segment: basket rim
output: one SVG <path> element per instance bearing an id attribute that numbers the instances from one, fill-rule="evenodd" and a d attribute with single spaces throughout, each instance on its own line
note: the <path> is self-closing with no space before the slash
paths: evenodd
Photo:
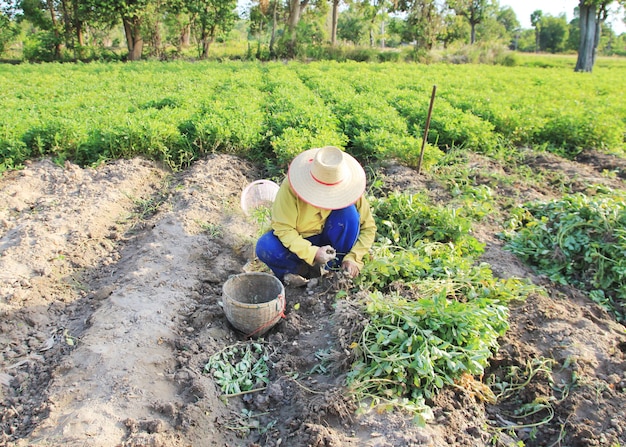
<path id="1" fill-rule="evenodd" d="M 263 272 L 245 272 L 233 275 L 232 275 L 225 281 L 222 287 L 224 305 L 227 302 L 235 307 L 254 310 L 269 307 L 273 304 L 279 302 L 281 298 L 285 299 L 285 288 L 281 281 L 273 275 Z M 275 282 L 280 285 L 280 292 L 274 299 L 261 303 L 244 303 L 233 298 L 224 291 L 224 286 L 230 282 L 244 276 L 250 277 L 251 276 L 262 276 L 275 279 Z"/>

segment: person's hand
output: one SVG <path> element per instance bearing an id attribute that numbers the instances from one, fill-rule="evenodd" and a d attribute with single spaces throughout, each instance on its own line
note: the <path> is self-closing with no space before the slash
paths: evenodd
<path id="1" fill-rule="evenodd" d="M 344 260 L 342 263 L 342 267 L 347 275 L 351 278 L 355 278 L 360 273 L 360 269 L 358 265 L 355 263 L 349 260 Z"/>
<path id="2" fill-rule="evenodd" d="M 331 245 L 328 245 L 318 248 L 314 259 L 315 263 L 321 264 L 325 264 L 332 260 L 336 258 L 336 251 Z"/>

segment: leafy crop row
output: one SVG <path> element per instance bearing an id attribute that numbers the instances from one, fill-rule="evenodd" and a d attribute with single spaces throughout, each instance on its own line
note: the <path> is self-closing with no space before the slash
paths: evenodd
<path id="1" fill-rule="evenodd" d="M 346 136 L 339 130 L 339 120 L 319 96 L 305 86 L 293 70 L 284 66 L 273 66 L 268 69 L 267 78 L 267 89 L 269 94 L 266 102 L 267 106 L 268 132 L 272 146 L 280 165 L 286 166 L 292 158 L 304 149 L 329 145 L 344 147 L 347 141 Z"/>
<path id="2" fill-rule="evenodd" d="M 230 151 L 255 159 L 274 158 L 280 166 L 301 149 L 324 144 L 338 144 L 360 158 L 382 159 L 395 156 L 414 166 L 419 155 L 431 88 L 438 85 L 425 159 L 426 166 L 441 158 L 440 149 L 460 147 L 484 153 L 519 145 L 540 146 L 572 157 L 587 147 L 623 154 L 625 149 L 626 119 L 626 79 L 618 69 L 599 69 L 591 76 L 558 69 L 515 67 L 336 63 L 332 62 L 300 63 L 150 63 L 137 64 L 41 65 L 0 66 L 0 171 L 20 166 L 27 159 L 48 155 L 60 162 L 69 159 L 85 166 L 112 158 L 142 155 L 165 162 L 175 169 L 183 168 L 208 151 Z"/>
<path id="3" fill-rule="evenodd" d="M 359 285 L 370 292 L 363 308 L 369 320 L 358 342 L 353 345 L 358 356 L 348 376 L 348 383 L 359 401 L 370 400 L 373 405 L 400 406 L 418 413 L 418 422 L 429 415 L 425 402 L 445 386 L 453 386 L 464 379 L 481 376 L 499 345 L 498 339 L 508 330 L 508 302 L 525 297 L 534 288 L 517 279 L 501 280 L 494 278 L 488 265 L 477 263 L 477 258 L 483 251 L 483 245 L 470 235 L 471 222 L 454 209 L 433 206 L 426 195 L 392 193 L 384 197 L 371 199 L 379 233 L 371 256 L 358 279 Z"/>
<path id="4" fill-rule="evenodd" d="M 216 151 L 227 152 L 254 158 L 249 152 L 250 148 L 263 146 L 265 127 L 265 114 L 262 89 L 264 84 L 258 75 L 258 71 L 253 65 L 227 73 L 216 84 L 214 88 L 201 98 L 200 107 L 193 116 L 179 125 L 180 132 L 190 144 L 194 151 L 194 158 L 204 153 Z"/>
<path id="5" fill-rule="evenodd" d="M 626 195 L 616 193 L 607 193 L 593 197 L 577 194 L 548 202 L 527 203 L 515 213 L 511 221 L 513 232 L 503 235 L 508 239 L 507 248 L 534 266 L 553 281 L 563 284 L 572 284 L 588 292 L 591 298 L 616 315 L 618 319 L 626 322 Z"/>

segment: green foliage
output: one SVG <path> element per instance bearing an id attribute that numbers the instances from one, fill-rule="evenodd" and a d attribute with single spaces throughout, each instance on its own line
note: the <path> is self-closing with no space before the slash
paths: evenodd
<path id="1" fill-rule="evenodd" d="M 431 144 L 444 148 L 462 147 L 477 152 L 488 153 L 493 152 L 498 144 L 498 138 L 494 131 L 494 125 L 473 114 L 464 112 L 454 107 L 444 98 L 436 98 L 436 111 L 431 118 L 429 133 L 428 137 Z M 407 119 L 409 124 L 415 129 L 421 129 L 427 118 L 429 96 L 423 92 L 419 92 L 403 90 L 398 92 L 394 104 L 401 114 Z"/>
<path id="2" fill-rule="evenodd" d="M 204 372 L 211 374 L 225 395 L 233 395 L 243 393 L 268 383 L 269 379 L 269 368 L 267 364 L 269 358 L 263 345 L 257 342 L 241 342 L 230 346 L 212 355 L 204 368 Z"/>
<path id="3" fill-rule="evenodd" d="M 513 232 L 504 235 L 508 241 L 506 247 L 546 275 L 553 281 L 563 284 L 570 283 L 589 292 L 590 297 L 615 314 L 620 321 L 626 320 L 625 306 L 626 302 L 626 195 L 615 193 L 589 197 L 582 194 L 576 194 L 548 202 L 529 203 L 517 210 L 511 222 Z"/>
<path id="4" fill-rule="evenodd" d="M 349 149 L 357 158 L 374 160 L 389 157 L 396 157 L 412 165 L 417 165 L 421 142 L 410 134 L 407 123 L 389 103 L 384 94 L 377 94 L 378 88 L 387 89 L 382 79 L 370 79 L 358 85 L 363 73 L 358 73 L 357 65 L 334 66 L 332 78 L 328 76 L 326 67 L 322 70 L 308 69 L 299 71 L 308 87 L 314 90 L 328 103 L 339 120 L 342 131 L 349 139 Z M 441 153 L 436 148 L 429 148 L 424 157 L 424 166 L 432 165 Z M 356 88 L 350 88 L 351 83 Z"/>
<path id="5" fill-rule="evenodd" d="M 498 338 L 508 330 L 508 310 L 505 306 L 489 299 L 476 299 L 464 302 L 448 299 L 447 283 L 432 283 L 434 290 L 426 297 L 414 300 L 395 295 L 371 294 L 365 308 L 370 321 L 362 334 L 358 347 L 360 356 L 348 376 L 348 382 L 358 399 L 369 397 L 390 399 L 404 397 L 417 402 L 424 398 L 432 398 L 437 391 L 447 385 L 451 385 L 464 374 L 481 375 L 494 351 L 498 348 Z"/>
<path id="6" fill-rule="evenodd" d="M 200 52 L 202 58 L 207 58 L 209 47 L 221 33 L 226 34 L 234 28 L 237 17 L 236 9 L 237 5 L 236 0 L 187 0 L 185 4 L 192 18 L 191 22 L 192 28 L 195 32 L 198 41 L 202 48 Z"/>
<path id="7" fill-rule="evenodd" d="M 263 84 L 254 65 L 248 69 L 237 70 L 224 79 L 219 81 L 216 86 L 203 100 L 199 111 L 187 121 L 179 125 L 180 131 L 199 154 L 216 151 L 228 152 L 260 160 L 269 154 L 262 150 L 252 153 L 249 148 L 263 148 L 266 128 L 262 89 Z"/>
<path id="8" fill-rule="evenodd" d="M 418 241 L 425 241 L 447 243 L 458 243 L 467 238 L 472 224 L 470 220 L 460 217 L 455 209 L 432 207 L 426 195 L 393 193 L 383 198 L 371 198 L 371 204 L 377 223 L 378 239 L 389 241 L 398 246 L 409 248 L 415 246 Z"/>
<path id="9" fill-rule="evenodd" d="M 568 108 L 561 110 L 557 110 L 548 117 L 542 129 L 537 132 L 536 141 L 540 143 L 546 143 L 553 147 L 553 151 L 571 159 L 588 147 L 594 147 L 609 152 L 614 148 L 620 147 L 624 141 L 624 136 L 621 129 L 612 122 L 612 111 L 608 109 L 596 109 L 591 111 L 574 108 Z"/>
<path id="10" fill-rule="evenodd" d="M 295 72 L 287 67 L 273 66 L 268 70 L 267 79 L 268 98 L 266 103 L 268 127 L 268 135 L 279 165 L 286 166 L 294 156 L 308 148 L 330 145 L 345 147 L 346 139 L 339 129 L 339 120 L 322 100 L 300 80 Z"/>
<path id="11" fill-rule="evenodd" d="M 0 56 L 12 41 L 18 36 L 20 31 L 18 25 L 10 20 L 9 16 L 0 10 Z"/>
<path id="12" fill-rule="evenodd" d="M 503 280 L 494 278 L 489 265 L 475 261 L 483 251 L 483 245 L 470 235 L 471 221 L 453 209 L 432 206 L 426 195 L 393 193 L 385 197 L 370 199 L 378 230 L 377 241 L 356 282 L 361 288 L 372 291 L 363 304 L 369 320 L 358 342 L 353 345 L 357 358 L 348 376 L 348 384 L 358 400 L 371 399 L 372 405 L 399 406 L 419 414 L 422 421 L 429 415 L 424 399 L 430 399 L 442 388 L 481 374 L 499 345 L 498 340 L 508 329 L 508 302 L 525 298 L 534 287 L 514 278 Z"/>
<path id="13" fill-rule="evenodd" d="M 555 53 L 565 50 L 569 35 L 569 31 L 567 21 L 564 15 L 557 17 L 547 15 L 541 18 L 540 32 L 539 35 L 540 50 Z"/>
<path id="14" fill-rule="evenodd" d="M 530 67 L 525 55 L 519 67 L 424 65 L 392 63 L 374 64 L 325 62 L 309 63 L 190 63 L 184 62 L 127 64 L 111 63 L 0 66 L 0 108 L 0 132 L 1 170 L 17 167 L 30 157 L 49 156 L 60 162 L 68 160 L 86 165 L 117 157 L 143 156 L 163 161 L 174 169 L 183 168 L 212 150 L 234 153 L 259 161 L 272 160 L 283 169 L 294 155 L 307 148 L 331 144 L 342 147 L 363 161 L 395 158 L 412 167 L 418 164 L 432 86 L 438 85 L 422 167 L 427 170 L 437 166 L 445 151 L 460 148 L 493 155 L 516 146 L 535 146 L 571 157 L 587 147 L 622 155 L 626 147 L 626 105 L 614 100 L 626 87 L 617 61 L 599 60 L 593 77 L 582 77 L 571 71 L 572 61 L 554 57 L 536 60 L 554 61 L 551 70 Z"/>

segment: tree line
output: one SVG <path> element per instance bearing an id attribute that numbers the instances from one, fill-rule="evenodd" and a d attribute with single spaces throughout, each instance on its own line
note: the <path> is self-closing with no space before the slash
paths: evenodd
<path id="1" fill-rule="evenodd" d="M 42 61 L 90 60 L 107 58 L 134 61 L 147 57 L 181 57 L 193 49 L 197 58 L 206 59 L 214 41 L 228 41 L 237 35 L 248 44 L 245 57 L 262 59 L 295 58 L 306 48 L 334 48 L 350 45 L 388 50 L 408 46 L 417 54 L 425 54 L 432 50 L 461 44 L 472 45 L 478 42 L 505 45 L 514 50 L 544 52 L 578 52 L 577 71 L 591 71 L 598 53 L 626 54 L 626 35 L 617 36 L 606 24 L 610 12 L 619 6 L 626 6 L 626 0 L 572 0 L 575 18 L 568 23 L 564 15 L 555 17 L 537 10 L 531 16 L 532 29 L 521 29 L 518 17 L 509 6 L 500 6 L 498 0 L 253 0 L 244 6 L 235 0 L 0 0 L 0 55 L 18 47 L 23 60 Z M 124 51 L 111 52 L 111 48 L 123 43 Z"/>

